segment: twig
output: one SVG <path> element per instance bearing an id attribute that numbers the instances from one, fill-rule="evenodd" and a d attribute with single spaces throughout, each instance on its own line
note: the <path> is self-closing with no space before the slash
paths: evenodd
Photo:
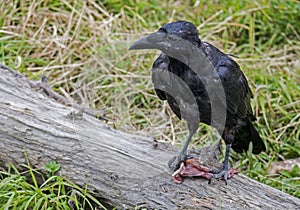
<path id="1" fill-rule="evenodd" d="M 30 85 L 31 87 L 36 89 L 40 89 L 50 98 L 52 98 L 57 101 L 66 105 L 70 105 L 74 108 L 78 110 L 79 110 L 80 113 L 85 113 L 89 115 L 97 118 L 101 120 L 108 121 L 108 120 L 109 119 L 105 118 L 106 113 L 106 109 L 98 110 L 89 108 L 85 108 L 78 104 L 70 101 L 66 98 L 54 91 L 52 89 L 48 81 L 48 79 L 46 76 L 42 76 L 40 81 L 30 81 Z M 76 115 L 81 115 L 77 113 Z"/>

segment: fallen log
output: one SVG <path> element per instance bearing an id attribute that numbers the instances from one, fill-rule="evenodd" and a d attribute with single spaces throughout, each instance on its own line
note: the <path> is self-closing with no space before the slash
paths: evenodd
<path id="1" fill-rule="evenodd" d="M 24 147 L 32 166 L 40 168 L 50 161 L 55 159 L 62 167 L 60 173 L 82 187 L 88 179 L 89 189 L 96 192 L 103 204 L 109 208 L 114 207 L 121 209 L 145 208 L 150 209 L 300 209 L 300 200 L 296 198 L 251 179 L 241 174 L 234 176 L 227 185 L 215 181 L 210 185 L 206 179 L 186 178 L 182 184 L 176 184 L 171 177 L 172 172 L 167 166 L 168 161 L 179 151 L 172 146 L 154 141 L 152 138 L 134 135 L 115 130 L 83 110 L 74 110 L 74 106 L 62 104 L 42 91 L 38 91 L 36 84 L 18 73 L 0 64 L 0 164 L 3 168 L 9 162 L 16 164 L 25 163 Z M 209 163 L 218 151 L 213 147 L 208 147 L 195 154 L 202 162 Z M 75 115 L 80 112 L 84 114 Z"/>

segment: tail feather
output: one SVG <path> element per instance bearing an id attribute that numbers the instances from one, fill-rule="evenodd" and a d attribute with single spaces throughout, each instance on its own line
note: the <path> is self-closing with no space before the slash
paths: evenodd
<path id="1" fill-rule="evenodd" d="M 256 129 L 250 121 L 250 127 L 249 125 L 250 129 L 251 139 L 253 146 L 253 151 L 251 151 L 255 154 L 258 154 L 266 150 L 265 144 L 264 143 Z"/>
<path id="2" fill-rule="evenodd" d="M 232 146 L 233 150 L 239 153 L 243 153 L 241 152 L 246 151 L 249 149 L 250 140 L 252 142 L 253 148 L 252 152 L 255 154 L 258 154 L 266 150 L 265 144 L 259 135 L 259 134 L 253 125 L 250 120 L 248 120 L 245 126 L 239 128 L 235 136 L 234 141 L 232 144 Z"/>

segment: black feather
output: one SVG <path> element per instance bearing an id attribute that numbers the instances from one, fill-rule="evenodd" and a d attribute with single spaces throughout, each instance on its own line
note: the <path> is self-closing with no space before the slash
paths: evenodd
<path id="1" fill-rule="evenodd" d="M 184 21 L 177 21 L 177 22 L 164 25 L 159 32 L 178 36 L 190 42 L 201 49 L 217 72 L 224 88 L 226 99 L 226 108 L 227 112 L 225 129 L 219 133 L 227 144 L 232 144 L 232 148 L 237 152 L 241 152 L 248 149 L 251 140 L 253 144 L 253 153 L 257 154 L 265 150 L 265 145 L 251 122 L 255 120 L 250 103 L 250 100 L 253 96 L 245 76 L 236 62 L 230 57 L 209 43 L 203 42 L 199 39 L 196 27 L 191 23 Z M 155 74 L 155 71 L 168 71 L 180 78 L 188 86 L 195 98 L 198 106 L 198 110 L 201 122 L 211 125 L 211 102 L 204 85 L 201 80 L 192 69 L 180 61 L 163 53 L 154 61 L 152 72 L 152 78 L 157 96 L 162 100 L 167 100 L 171 108 L 180 120 L 181 119 L 183 110 L 175 99 L 161 88 L 156 86 L 162 78 L 159 77 L 159 74 Z M 193 117 L 184 117 L 188 124 L 194 124 L 193 127 L 198 126 L 197 122 L 193 122 Z M 170 86 L 177 85 L 171 80 L 164 83 Z"/>

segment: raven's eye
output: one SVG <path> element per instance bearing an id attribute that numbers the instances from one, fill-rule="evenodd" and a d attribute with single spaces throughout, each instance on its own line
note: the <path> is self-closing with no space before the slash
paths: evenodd
<path id="1" fill-rule="evenodd" d="M 161 28 L 160 27 L 159 32 L 167 33 L 167 30 L 165 28 Z"/>

